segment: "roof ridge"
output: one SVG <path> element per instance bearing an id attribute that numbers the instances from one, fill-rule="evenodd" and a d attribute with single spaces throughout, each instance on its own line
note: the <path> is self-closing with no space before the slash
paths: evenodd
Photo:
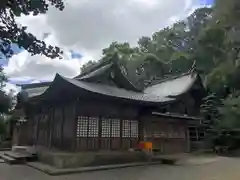
<path id="1" fill-rule="evenodd" d="M 90 78 L 88 77 L 95 76 L 93 74 L 95 73 L 96 75 L 96 72 L 103 70 L 105 71 L 106 70 L 110 68 L 111 68 L 112 64 L 113 63 L 108 63 L 108 64 L 101 66 L 98 68 L 80 77 L 76 77 L 72 79 L 83 80 Z"/>
<path id="2" fill-rule="evenodd" d="M 81 73 L 73 78 L 74 79 L 80 78 L 89 74 L 93 72 L 102 67 L 112 63 L 112 62 L 105 61 L 101 62 L 100 63 L 101 60 L 98 61 L 100 62 L 96 62 L 98 63 L 93 65 L 92 66 L 87 72 Z"/>
<path id="3" fill-rule="evenodd" d="M 113 68 L 114 66 L 119 69 L 116 70 L 120 71 L 120 73 L 130 85 L 131 86 L 133 87 L 129 89 L 131 89 L 138 92 L 142 92 L 142 90 L 141 90 L 135 86 L 123 72 L 120 65 L 119 64 L 115 59 L 116 58 L 114 58 L 113 63 Z M 118 54 L 116 53 L 113 57 L 115 57 L 119 58 Z"/>
<path id="4" fill-rule="evenodd" d="M 88 91 L 102 95 L 120 98 L 128 100 L 138 101 L 142 101 L 152 103 L 168 103 L 175 100 L 175 98 L 157 96 L 153 94 L 147 94 L 143 92 L 138 92 L 131 90 L 117 87 L 106 84 L 101 84 L 93 82 L 79 81 L 75 79 L 71 79 L 57 74 L 55 78 L 55 80 L 60 78 L 68 83 L 70 83 L 75 86 L 85 89 L 87 91 Z M 106 89 L 103 88 L 106 87 Z M 116 92 L 113 91 L 116 90 Z"/>
<path id="5" fill-rule="evenodd" d="M 165 81 L 173 80 L 179 78 L 183 76 L 189 75 L 194 73 L 196 72 L 191 72 L 187 71 L 189 72 L 182 73 L 178 75 L 167 77 L 157 81 L 154 83 L 153 83 L 146 87 L 146 88 L 152 86 L 156 85 L 160 83 L 167 82 Z"/>
<path id="6" fill-rule="evenodd" d="M 29 88 L 35 88 L 45 86 L 49 86 L 52 82 L 53 81 L 48 81 L 46 82 L 33 83 L 29 84 L 17 84 L 18 87 L 19 85 L 22 89 Z"/>

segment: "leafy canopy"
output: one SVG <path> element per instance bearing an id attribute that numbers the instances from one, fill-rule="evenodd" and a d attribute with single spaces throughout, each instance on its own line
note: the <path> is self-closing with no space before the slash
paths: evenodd
<path id="1" fill-rule="evenodd" d="M 38 39 L 32 34 L 27 31 L 27 27 L 18 25 L 15 18 L 24 15 L 31 15 L 36 16 L 40 14 L 45 14 L 48 10 L 50 5 L 60 10 L 64 10 L 64 5 L 62 0 L 1 0 L 0 3 L 0 50 L 1 54 L 8 58 L 13 55 L 13 51 L 11 48 L 12 43 L 16 43 L 18 46 L 23 48 L 33 55 L 37 54 L 41 54 L 46 56 L 50 58 L 55 58 L 60 56 L 61 51 L 59 47 L 54 47 L 50 45 L 46 45 L 44 41 Z"/>

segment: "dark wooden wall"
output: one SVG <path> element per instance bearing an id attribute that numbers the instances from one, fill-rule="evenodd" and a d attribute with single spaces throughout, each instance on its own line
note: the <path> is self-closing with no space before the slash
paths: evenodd
<path id="1" fill-rule="evenodd" d="M 59 104 L 54 106 L 42 107 L 36 111 L 34 115 L 30 117 L 31 127 L 32 130 L 31 137 L 33 144 L 61 150 L 75 151 L 92 150 L 112 150 L 127 149 L 136 146 L 139 138 L 138 135 L 138 119 L 139 109 L 133 106 L 115 103 L 114 105 L 107 102 L 91 102 L 80 101 L 73 103 Z M 78 136 L 79 126 L 86 126 L 84 131 L 87 131 L 87 137 Z M 131 126 L 134 126 L 136 130 L 131 132 Z M 81 125 L 78 123 L 83 123 L 83 118 L 85 118 L 86 123 Z M 89 130 L 94 128 L 95 125 L 95 130 Z"/>
<path id="2" fill-rule="evenodd" d="M 177 101 L 174 102 L 170 104 L 163 106 L 159 108 L 162 109 L 163 113 L 169 112 L 172 113 L 180 114 L 182 115 L 187 114 L 189 116 L 199 116 L 200 109 L 200 105 L 198 101 L 195 99 L 193 97 L 190 93 L 187 93 L 183 95 L 179 97 L 178 97 Z"/>
<path id="3" fill-rule="evenodd" d="M 186 122 L 186 120 L 182 119 L 175 119 L 158 116 L 154 116 L 148 115 L 150 116 L 144 116 L 141 118 L 143 121 L 144 125 L 143 135 L 142 139 L 153 142 L 153 148 L 158 151 L 162 153 L 177 153 L 188 152 L 188 145 L 189 141 L 188 134 L 188 130 Z"/>
<path id="4" fill-rule="evenodd" d="M 62 103 L 46 106 L 42 106 L 30 117 L 31 127 L 31 137 L 33 144 L 41 145 L 50 148 L 70 151 L 101 150 L 115 150 L 135 148 L 139 140 L 148 140 L 153 142 L 154 148 L 159 149 L 164 153 L 183 152 L 187 151 L 187 145 L 188 141 L 187 132 L 186 120 L 182 119 L 173 119 L 156 116 L 144 115 L 144 110 L 141 106 L 135 105 L 124 104 L 117 102 L 95 101 L 84 101 L 79 100 L 71 103 Z M 177 133 L 174 137 L 169 137 L 170 130 Z M 166 132 L 168 136 L 164 137 L 161 133 Z M 144 135 L 143 128 L 146 131 Z M 175 111 L 179 111 L 178 107 Z"/>
<path id="5" fill-rule="evenodd" d="M 74 140 L 75 134 L 74 130 L 75 126 L 75 104 L 71 103 L 73 104 L 70 104 L 51 106 L 44 107 L 44 106 L 34 112 L 36 113 L 29 117 L 29 121 L 31 124 L 31 128 L 28 129 L 32 129 L 30 137 L 31 137 L 32 144 L 44 146 L 50 148 L 54 148 L 63 150 L 67 149 L 68 150 L 73 150 L 74 148 Z"/>

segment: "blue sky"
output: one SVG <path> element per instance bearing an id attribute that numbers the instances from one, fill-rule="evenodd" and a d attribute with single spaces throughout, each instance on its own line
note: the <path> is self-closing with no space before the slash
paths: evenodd
<path id="1" fill-rule="evenodd" d="M 17 54 L 23 50 L 24 49 L 21 49 L 17 46 L 19 45 L 13 44 L 12 45 L 12 50 L 13 50 L 15 54 Z M 2 55 L 0 59 L 0 65 L 4 65 L 2 66 L 7 65 L 8 61 L 3 55 Z"/>
<path id="2" fill-rule="evenodd" d="M 200 0 L 200 5 L 213 5 L 215 1 L 216 0 Z"/>

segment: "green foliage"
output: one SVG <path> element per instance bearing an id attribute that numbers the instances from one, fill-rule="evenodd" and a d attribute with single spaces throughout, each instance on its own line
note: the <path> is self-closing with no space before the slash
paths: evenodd
<path id="1" fill-rule="evenodd" d="M 42 54 L 48 57 L 52 58 L 59 57 L 61 52 L 59 48 L 48 45 L 43 41 L 39 40 L 32 34 L 26 31 L 27 27 L 18 25 L 15 18 L 22 15 L 28 15 L 32 14 L 35 16 L 40 14 L 44 14 L 49 10 L 49 4 L 60 10 L 63 10 L 64 5 L 62 0 L 30 0 L 26 1 L 6 0 L 1 0 L 0 5 L 0 16 L 1 14 L 0 20 L 1 24 L 0 25 L 0 52 L 7 58 L 12 56 L 13 52 L 11 48 L 11 43 L 15 43 L 27 50 L 27 51 L 33 55 L 38 54 Z"/>
<path id="2" fill-rule="evenodd" d="M 205 124 L 206 124 L 212 127 L 213 126 L 214 126 L 218 123 L 219 119 L 219 109 L 218 109 L 221 105 L 221 100 L 215 95 L 217 94 L 211 93 L 203 99 L 203 102 L 201 106 L 201 113 L 205 120 Z"/>
<path id="3" fill-rule="evenodd" d="M 176 23 L 169 27 L 154 33 L 151 38 L 144 36 L 139 39 L 137 47 L 132 47 L 127 43 L 122 43 L 114 42 L 107 48 L 103 49 L 103 57 L 99 63 L 111 61 L 113 54 L 117 52 L 120 58 L 118 63 L 125 68 L 129 79 L 135 84 L 140 87 L 145 86 L 146 82 L 150 82 L 155 79 L 160 79 L 166 76 L 187 72 L 196 59 L 197 66 L 205 70 L 205 68 L 211 69 L 214 64 L 210 54 L 207 60 L 206 57 L 202 52 L 206 50 L 204 44 L 200 46 L 197 38 L 201 33 L 211 19 L 212 9 L 210 8 L 202 8 L 197 10 L 185 20 Z M 82 68 L 82 72 L 89 66 L 94 66 L 91 62 Z"/>
<path id="4" fill-rule="evenodd" d="M 7 113 L 11 110 L 12 106 L 12 98 L 4 92 L 2 91 L 0 91 L 0 114 L 5 113 Z"/>
<path id="5" fill-rule="evenodd" d="M 4 88 L 6 81 L 7 83 L 7 78 L 4 72 L 3 73 L 3 69 L 0 65 L 0 114 L 3 113 L 8 113 L 12 106 L 12 100 L 10 96 L 6 95 L 6 94 L 3 90 L 3 86 Z"/>
<path id="6" fill-rule="evenodd" d="M 3 73 L 3 69 L 1 65 L 0 66 L 0 90 L 3 90 L 1 89 L 5 86 L 5 82 L 7 81 L 7 78 L 4 72 Z"/>
<path id="7" fill-rule="evenodd" d="M 48 10 L 51 4 L 51 6 L 63 11 L 64 5 L 62 0 L 30 0 L 26 1 L 26 0 L 22 1 L 16 0 L 1 0 L 0 3 L 0 59 L 2 55 L 6 58 L 12 57 L 13 53 L 11 46 L 14 43 L 23 48 L 27 50 L 31 54 L 33 55 L 37 54 L 41 54 L 46 56 L 52 58 L 60 57 L 61 52 L 60 48 L 51 46 L 52 45 L 48 45 L 43 41 L 39 40 L 32 34 L 27 32 L 27 27 L 23 26 L 19 26 L 16 21 L 16 17 L 23 15 L 29 15 L 31 14 L 35 16 L 41 14 L 45 14 Z M 8 112 L 11 105 L 11 98 L 6 95 L 2 90 L 4 86 L 7 79 L 3 71 L 3 69 L 0 65 L 0 112 Z"/>
<path id="8" fill-rule="evenodd" d="M 235 67 L 234 67 L 232 63 L 228 62 L 227 62 L 220 64 L 220 65 L 213 69 L 212 70 L 206 77 L 206 84 L 212 92 L 216 92 L 219 96 L 224 96 L 226 93 L 226 88 L 229 87 L 229 79 L 234 72 Z"/>
<path id="9" fill-rule="evenodd" d="M 82 74 L 89 72 L 93 66 L 97 64 L 97 62 L 95 61 L 89 60 L 91 61 L 89 61 L 81 67 L 81 73 L 84 73 Z"/>
<path id="10" fill-rule="evenodd" d="M 219 122 L 219 126 L 225 129 L 229 129 L 240 128 L 240 94 L 239 92 L 235 92 L 231 94 L 227 97 L 227 98 L 223 100 L 223 106 L 219 108 L 220 116 L 221 114 L 221 121 Z"/>

